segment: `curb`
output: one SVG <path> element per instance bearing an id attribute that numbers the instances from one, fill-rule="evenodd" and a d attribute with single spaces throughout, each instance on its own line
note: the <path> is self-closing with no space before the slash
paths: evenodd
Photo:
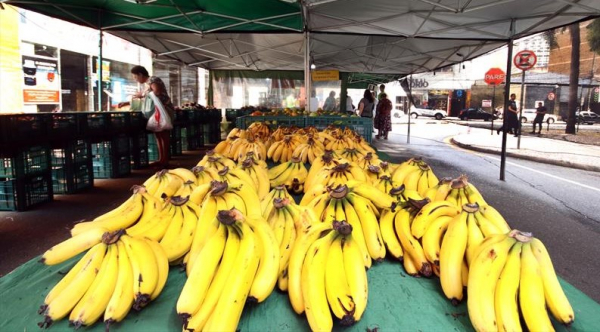
<path id="1" fill-rule="evenodd" d="M 526 160 L 566 167 L 574 168 L 583 170 L 596 172 L 600 172 L 600 166 L 588 165 L 557 160 L 515 153 L 507 151 L 506 155 L 513 158 Z M 455 145 L 464 149 L 480 152 L 493 154 L 497 155 L 501 155 L 501 152 L 494 149 L 483 148 L 472 145 L 459 142 L 452 137 L 450 142 Z"/>

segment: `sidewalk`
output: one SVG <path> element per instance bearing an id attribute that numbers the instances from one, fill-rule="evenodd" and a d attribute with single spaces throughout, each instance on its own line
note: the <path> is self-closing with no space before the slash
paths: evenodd
<path id="1" fill-rule="evenodd" d="M 596 146 L 579 144 L 540 137 L 526 136 L 521 136 L 521 149 L 517 149 L 517 138 L 509 134 L 507 138 L 507 156 L 517 158 L 550 164 L 593 171 L 600 172 L 600 147 Z M 451 140 L 453 144 L 466 149 L 488 153 L 501 154 L 502 135 L 492 135 L 488 132 L 486 133 L 467 133 L 454 136 Z"/>

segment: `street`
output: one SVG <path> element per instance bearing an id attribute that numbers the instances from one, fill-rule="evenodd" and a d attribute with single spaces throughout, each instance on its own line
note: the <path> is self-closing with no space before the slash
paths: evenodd
<path id="1" fill-rule="evenodd" d="M 447 122 L 430 119 L 416 119 L 411 125 L 410 144 L 406 144 L 407 124 L 395 124 L 387 142 L 377 140 L 374 144 L 380 150 L 389 154 L 396 163 L 415 156 L 421 156 L 431 166 L 438 177 L 456 177 L 462 174 L 468 174 L 470 180 L 482 193 L 487 202 L 499 210 L 513 228 L 531 232 L 545 243 L 549 251 L 558 274 L 595 300 L 600 302 L 600 264 L 597 263 L 600 256 L 600 222 L 600 173 L 586 171 L 516 159 L 507 159 L 506 172 L 506 181 L 499 181 L 500 157 L 496 155 L 488 155 L 465 150 L 449 144 L 449 138 L 460 133 L 464 134 L 490 130 L 467 127 Z"/>

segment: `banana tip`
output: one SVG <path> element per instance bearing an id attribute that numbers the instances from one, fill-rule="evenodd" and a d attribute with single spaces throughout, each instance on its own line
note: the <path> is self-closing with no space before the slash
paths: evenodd
<path id="1" fill-rule="evenodd" d="M 52 325 L 53 321 L 49 316 L 45 316 L 44 321 L 42 322 L 37 323 L 37 325 L 41 328 L 45 329 L 50 327 Z"/>
<path id="2" fill-rule="evenodd" d="M 357 322 L 351 314 L 347 314 L 341 319 L 340 323 L 344 326 L 350 326 L 355 324 Z"/>

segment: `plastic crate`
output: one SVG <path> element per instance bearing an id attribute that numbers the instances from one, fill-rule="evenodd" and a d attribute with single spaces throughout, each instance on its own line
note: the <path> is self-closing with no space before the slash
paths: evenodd
<path id="1" fill-rule="evenodd" d="M 148 142 L 148 162 L 151 163 L 159 160 L 159 154 L 156 139 L 154 134 L 147 134 Z"/>
<path id="2" fill-rule="evenodd" d="M 63 148 L 55 149 L 51 149 L 51 162 L 53 167 L 60 166 L 69 166 L 78 163 L 86 162 L 91 160 L 91 145 L 89 140 L 73 140 L 65 143 Z"/>
<path id="3" fill-rule="evenodd" d="M 80 115 L 73 113 L 53 113 L 49 115 L 48 124 L 48 135 L 51 140 L 66 140 L 75 139 L 78 133 L 80 121 Z"/>
<path id="4" fill-rule="evenodd" d="M 301 116 L 292 117 L 290 116 L 244 116 L 236 118 L 236 127 L 242 129 L 247 129 L 252 123 L 257 122 L 263 122 L 268 125 L 271 129 L 275 129 L 280 126 L 290 127 L 289 126 L 305 127 L 305 117 Z"/>
<path id="5" fill-rule="evenodd" d="M 354 117 L 326 116 L 310 117 L 311 116 L 305 117 L 306 121 L 305 127 L 313 126 L 321 131 L 329 126 L 334 126 L 342 128 L 349 128 L 355 131 L 356 133 L 361 135 L 368 143 L 372 143 L 373 124 L 373 120 L 368 118 Z"/>
<path id="6" fill-rule="evenodd" d="M 132 134 L 137 134 L 145 131 L 147 120 L 143 115 L 141 112 L 131 112 L 130 115 L 130 122 L 129 133 Z"/>
<path id="7" fill-rule="evenodd" d="M 18 179 L 10 179 L 0 180 L 0 210 L 9 211 L 24 211 L 38 204 L 53 200 L 53 191 L 50 170 L 44 174 L 30 176 Z"/>
<path id="8" fill-rule="evenodd" d="M 93 165 L 93 177 L 98 179 L 115 178 L 123 177 L 129 175 L 131 172 L 131 160 L 129 155 L 124 155 L 122 156 L 113 156 L 105 157 L 97 156 L 93 158 L 92 167 Z"/>
<path id="9" fill-rule="evenodd" d="M 140 169 L 148 166 L 148 135 L 144 132 L 130 137 L 131 159 L 132 169 Z"/>
<path id="10" fill-rule="evenodd" d="M 130 151 L 129 141 L 129 137 L 125 135 L 120 135 L 112 138 L 112 139 L 92 144 L 92 155 L 96 155 L 109 156 L 107 155 L 118 156 L 129 155 Z"/>
<path id="11" fill-rule="evenodd" d="M 68 167 L 61 167 L 57 166 L 52 168 L 52 174 L 53 190 L 55 194 L 70 194 L 75 193 L 87 188 L 93 187 L 93 179 L 94 177 L 91 160 L 86 162 L 75 164 Z"/>
<path id="12" fill-rule="evenodd" d="M 201 146 L 203 146 L 202 127 L 195 125 L 190 125 L 182 129 L 182 149 L 185 151 L 190 151 L 198 149 Z"/>
<path id="13" fill-rule="evenodd" d="M 131 112 L 107 112 L 109 118 L 109 122 L 110 132 L 114 135 L 124 134 L 129 131 L 130 127 L 130 118 Z"/>
<path id="14" fill-rule="evenodd" d="M 0 158 L 0 178 L 20 178 L 24 176 L 42 173 L 49 170 L 51 162 L 50 157 L 50 151 L 49 147 L 43 146 L 37 146 L 35 147 L 31 147 L 17 152 L 12 156 Z"/>
<path id="15" fill-rule="evenodd" d="M 30 144 L 37 144 L 48 137 L 48 122 L 49 114 L 9 114 L 5 115 L 0 115 L 0 144 L 2 151 L 7 151 Z"/>
<path id="16" fill-rule="evenodd" d="M 231 122 L 235 122 L 235 121 L 238 116 L 238 111 L 242 111 L 241 110 L 235 109 L 226 109 L 225 113 L 226 119 L 226 121 Z"/>

